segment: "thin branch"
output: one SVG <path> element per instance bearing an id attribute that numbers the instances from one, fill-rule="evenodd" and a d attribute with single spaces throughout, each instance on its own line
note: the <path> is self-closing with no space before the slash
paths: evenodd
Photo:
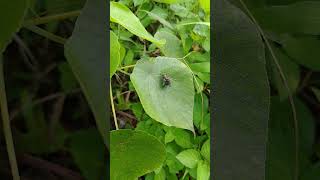
<path id="1" fill-rule="evenodd" d="M 73 11 L 60 14 L 53 15 L 42 17 L 34 18 L 36 19 L 26 20 L 23 25 L 23 26 L 36 25 L 45 24 L 54 21 L 58 21 L 67 19 L 79 16 L 81 14 L 81 10 L 75 10 L 77 11 Z"/>
<path id="2" fill-rule="evenodd" d="M 32 166 L 34 168 L 45 170 L 47 170 L 57 175 L 65 178 L 69 180 L 84 180 L 84 179 L 80 174 L 76 172 L 66 168 L 60 165 L 44 160 L 30 155 L 24 154 L 21 158 L 22 163 Z"/>
<path id="3" fill-rule="evenodd" d="M 0 56 L 0 106 L 2 117 L 3 125 L 3 129 L 6 143 L 7 151 L 9 158 L 13 180 L 20 180 L 19 172 L 17 163 L 12 134 L 10 122 L 9 114 L 8 110 L 6 93 L 3 66 L 3 59 L 1 55 Z"/>

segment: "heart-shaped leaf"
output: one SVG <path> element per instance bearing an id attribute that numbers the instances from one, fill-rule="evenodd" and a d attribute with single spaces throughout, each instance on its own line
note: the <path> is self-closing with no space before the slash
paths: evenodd
<path id="1" fill-rule="evenodd" d="M 118 42 L 118 37 L 116 35 L 113 31 L 110 31 L 110 78 L 115 73 L 120 63 L 120 46 L 121 48 L 119 41 Z"/>
<path id="2" fill-rule="evenodd" d="M 141 176 L 151 172 L 159 168 L 165 160 L 166 154 L 165 146 L 155 137 L 151 135 L 141 131 L 127 130 L 118 130 L 110 132 L 110 155 L 111 159 L 110 163 L 111 167 L 110 171 L 111 175 L 111 180 L 134 180 Z"/>
<path id="3" fill-rule="evenodd" d="M 82 89 L 94 114 L 97 125 L 106 145 L 107 145 L 107 133 L 109 128 L 107 121 L 109 118 L 107 107 L 108 107 L 108 92 L 107 81 L 108 77 L 107 54 L 108 42 L 106 41 L 107 37 L 107 24 L 105 20 L 107 17 L 107 5 L 106 1 L 99 1 L 91 0 L 86 3 L 81 15 L 78 18 L 75 29 L 72 36 L 65 45 L 65 55 L 77 79 L 80 83 Z"/>
<path id="4" fill-rule="evenodd" d="M 7 45 L 9 43 L 14 32 L 18 31 L 19 28 L 23 20 L 24 15 L 27 7 L 27 1 L 23 0 L 11 0 L 9 1 L 0 1 L 0 20 L 1 24 L 0 33 L 0 53 L 2 53 Z"/>
<path id="5" fill-rule="evenodd" d="M 129 8 L 122 4 L 117 2 L 110 2 L 110 21 L 117 23 L 124 27 L 129 31 L 134 34 L 140 37 L 150 41 L 160 46 L 164 45 L 165 41 L 156 39 L 149 33 L 146 30 L 137 17 L 133 14 Z"/>
<path id="6" fill-rule="evenodd" d="M 131 80 L 137 92 L 144 109 L 150 117 L 168 126 L 173 126 L 194 131 L 193 124 L 194 90 L 192 71 L 183 63 L 175 58 L 157 57 L 158 58 L 147 60 L 140 60 L 136 65 L 131 76 Z"/>

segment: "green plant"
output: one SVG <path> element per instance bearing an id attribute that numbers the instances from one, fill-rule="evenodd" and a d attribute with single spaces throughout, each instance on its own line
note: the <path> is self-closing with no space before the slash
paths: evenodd
<path id="1" fill-rule="evenodd" d="M 111 83 L 110 94 L 115 130 L 111 132 L 110 140 L 111 176 L 111 180 L 134 179 L 143 176 L 147 179 L 191 179 L 208 180 L 210 175 L 210 117 L 208 96 L 210 92 L 209 86 L 210 82 L 210 26 L 209 1 L 190 0 L 186 1 L 160 1 L 146 0 L 138 1 L 122 0 L 118 2 L 110 2 L 110 60 L 110 71 Z"/>
<path id="2" fill-rule="evenodd" d="M 0 176 L 4 179 L 44 179 L 50 177 L 55 177 L 65 179 L 82 179 L 95 180 L 107 178 L 107 163 L 106 159 L 108 125 L 108 91 L 105 86 L 108 71 L 106 62 L 108 42 L 106 41 L 107 35 L 106 13 L 107 1 L 86 0 L 72 0 L 68 1 L 54 0 L 14 0 L 14 1 L 0 1 L 0 21 L 1 25 L 0 34 L 0 92 L 1 128 L 0 133 L 5 135 L 6 144 L 0 144 Z M 8 152 L 11 174 L 7 165 L 6 150 Z M 101 94 L 98 98 L 95 93 Z M 18 170 L 18 165 L 23 168 Z M 76 21 L 75 29 L 72 29 Z"/>

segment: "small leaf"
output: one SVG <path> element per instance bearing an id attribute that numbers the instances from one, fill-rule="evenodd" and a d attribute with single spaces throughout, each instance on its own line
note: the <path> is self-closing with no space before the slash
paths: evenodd
<path id="1" fill-rule="evenodd" d="M 167 43 L 163 46 L 160 48 L 163 54 L 167 57 L 178 58 L 182 58 L 184 55 L 184 53 L 181 42 L 173 33 L 168 30 L 162 29 L 159 29 L 155 35 L 155 38 L 160 39 L 165 39 Z"/>
<path id="2" fill-rule="evenodd" d="M 177 159 L 184 165 L 189 168 L 191 168 L 191 169 L 196 167 L 198 163 L 201 159 L 200 153 L 197 151 L 193 149 L 190 149 L 183 151 L 176 156 Z"/>
<path id="3" fill-rule="evenodd" d="M 111 159 L 110 163 L 111 167 L 110 171 L 111 173 L 111 180 L 119 180 L 128 179 L 132 180 L 151 172 L 155 170 L 160 167 L 165 160 L 166 155 L 166 151 L 164 145 L 158 140 L 155 137 L 141 131 L 125 130 L 119 130 L 115 131 L 111 131 L 110 138 L 110 155 Z"/>
<path id="4" fill-rule="evenodd" d="M 137 92 L 144 109 L 151 118 L 168 126 L 173 126 L 194 131 L 193 122 L 194 90 L 192 71 L 183 63 L 175 58 L 157 57 L 158 58 L 147 60 L 140 60 L 136 65 L 130 77 L 133 84 Z M 169 85 L 163 86 L 164 78 L 163 80 L 165 74 L 169 80 Z"/>
<path id="5" fill-rule="evenodd" d="M 194 63 L 189 65 L 192 70 L 192 71 L 206 73 L 210 73 L 210 62 L 203 62 L 199 63 Z"/>
<path id="6" fill-rule="evenodd" d="M 178 129 L 176 128 L 172 130 L 174 134 L 175 138 L 175 142 L 178 143 L 176 144 L 183 148 L 191 148 L 193 146 L 192 139 L 192 134 L 189 132 L 185 130 L 181 129 Z"/>
<path id="7" fill-rule="evenodd" d="M 200 5 L 203 10 L 208 13 L 210 12 L 210 0 L 199 0 Z"/>
<path id="8" fill-rule="evenodd" d="M 153 1 L 162 3 L 171 4 L 178 3 L 182 0 L 154 0 Z"/>
<path id="9" fill-rule="evenodd" d="M 120 63 L 120 44 L 116 35 L 113 31 L 110 31 L 110 78 L 115 73 Z"/>
<path id="10" fill-rule="evenodd" d="M 164 169 L 162 167 L 159 172 L 155 174 L 154 180 L 166 180 L 166 173 Z"/>
<path id="11" fill-rule="evenodd" d="M 110 2 L 110 21 L 117 23 L 124 27 L 129 31 L 134 34 L 140 37 L 150 41 L 158 45 L 159 46 L 165 45 L 165 41 L 156 39 L 151 35 L 149 34 L 141 23 L 139 19 L 133 14 L 129 8 L 122 4 L 117 2 Z"/>
<path id="12" fill-rule="evenodd" d="M 210 161 L 210 140 L 207 140 L 203 145 L 201 149 L 201 154 L 209 163 Z"/>
<path id="13" fill-rule="evenodd" d="M 197 169 L 197 180 L 209 180 L 210 176 L 210 166 L 208 162 L 202 160 L 200 161 L 199 161 Z"/>

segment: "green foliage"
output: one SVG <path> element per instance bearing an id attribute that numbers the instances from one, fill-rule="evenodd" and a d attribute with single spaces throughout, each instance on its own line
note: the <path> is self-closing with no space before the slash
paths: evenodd
<path id="1" fill-rule="evenodd" d="M 168 126 L 173 126 L 194 131 L 192 118 L 193 116 L 194 90 L 192 73 L 185 64 L 174 58 L 157 57 L 157 58 L 149 60 L 141 60 L 137 63 L 131 76 L 131 80 L 139 96 L 141 102 L 147 114 L 152 118 Z M 164 76 L 168 76 L 170 84 L 164 87 L 163 86 Z"/>
<path id="2" fill-rule="evenodd" d="M 260 35 L 256 27 L 246 15 L 242 11 L 225 0 L 220 1 L 214 1 L 215 22 L 216 20 L 213 36 L 213 40 L 219 44 L 215 49 L 216 52 L 224 52 L 222 53 L 216 53 L 214 57 L 215 61 L 215 73 L 213 81 L 215 85 L 214 96 L 214 128 L 215 126 L 213 138 L 223 137 L 223 140 L 217 140 L 214 146 L 215 150 L 219 155 L 214 157 L 215 161 L 215 178 L 228 180 L 235 179 L 241 180 L 254 179 L 264 179 L 265 174 L 266 144 L 268 123 L 269 105 L 269 88 L 268 79 L 265 66 L 265 55 L 264 46 Z"/>
<path id="3" fill-rule="evenodd" d="M 111 20 L 110 29 L 118 38 L 121 47 L 125 48 L 126 53 L 123 60 L 120 64 L 111 80 L 112 90 L 111 102 L 114 107 L 113 116 L 116 130 L 111 133 L 119 133 L 127 129 L 131 133 L 144 132 L 140 138 L 154 137 L 153 141 L 138 152 L 139 148 L 132 145 L 129 152 L 123 155 L 115 154 L 111 155 L 111 162 L 117 161 L 116 167 L 111 163 L 111 169 L 121 169 L 118 175 L 137 178 L 139 175 L 148 180 L 158 180 L 167 179 L 171 180 L 186 179 L 209 179 L 210 149 L 209 145 L 210 127 L 210 116 L 208 99 L 210 80 L 210 44 L 210 37 L 209 14 L 202 9 L 198 0 L 181 1 L 127 0 L 121 0 L 117 2 L 111 2 Z M 159 142 L 165 149 L 164 159 L 158 167 L 149 166 L 149 171 L 141 171 L 141 166 L 146 166 L 155 159 L 143 157 L 144 163 L 140 158 L 140 152 L 145 155 L 157 149 L 149 145 Z M 123 141 L 127 141 L 125 137 L 120 137 L 111 144 L 111 150 Z M 134 160 L 141 164 L 128 167 L 127 162 Z M 111 176 L 111 180 L 121 179 L 121 177 Z M 140 144 L 144 142 L 140 140 L 135 143 Z"/>
<path id="4" fill-rule="evenodd" d="M 6 47 L 9 42 L 10 42 L 13 35 L 16 31 L 18 31 L 23 21 L 24 16 L 27 8 L 27 1 L 23 0 L 13 0 L 9 2 L 3 1 L 0 2 L 0 22 L 6 22 L 6 24 L 1 26 L 0 35 L 0 53 L 2 54 Z"/>
<path id="5" fill-rule="evenodd" d="M 115 180 L 128 179 L 135 179 L 145 174 L 153 171 L 161 166 L 165 159 L 166 154 L 164 145 L 158 140 L 153 136 L 149 135 L 145 132 L 129 130 L 119 130 L 115 131 L 112 131 L 110 135 L 110 145 L 111 147 L 110 152 L 111 162 L 110 160 L 111 168 L 110 170 L 111 174 L 111 179 Z"/>
<path id="6" fill-rule="evenodd" d="M 107 15 L 105 10 L 107 7 L 106 1 L 88 1 L 81 15 L 78 19 L 75 29 L 71 37 L 65 46 L 65 54 L 68 61 L 85 94 L 94 114 L 98 127 L 106 145 L 108 144 L 107 140 L 108 124 L 106 120 L 109 117 L 107 109 L 107 90 L 105 84 L 107 81 L 107 63 L 105 60 L 107 56 L 106 48 L 108 43 L 105 40 L 107 36 L 106 25 L 104 19 Z"/>

